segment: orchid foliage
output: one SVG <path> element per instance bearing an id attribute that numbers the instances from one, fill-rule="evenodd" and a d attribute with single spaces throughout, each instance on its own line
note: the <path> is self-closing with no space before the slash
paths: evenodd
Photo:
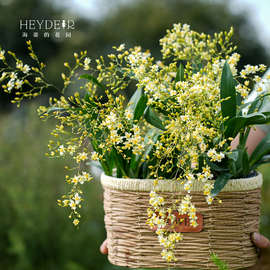
<path id="1" fill-rule="evenodd" d="M 93 179 L 83 165 L 90 161 L 98 161 L 105 174 L 125 178 L 156 179 L 153 189 L 150 194 L 150 206 L 148 210 L 148 223 L 151 228 L 157 226 L 158 239 L 163 248 L 162 257 L 168 261 L 175 261 L 173 250 L 175 244 L 184 237 L 179 233 L 167 232 L 165 227 L 169 220 L 173 220 L 172 210 L 177 210 L 182 214 L 188 214 L 192 226 L 197 227 L 196 205 L 192 204 L 191 188 L 196 181 L 203 182 L 205 199 L 210 204 L 230 179 L 249 176 L 261 163 L 268 162 L 267 156 L 270 152 L 270 134 L 261 142 L 250 157 L 247 153 L 246 141 L 251 128 L 259 124 L 270 123 L 270 112 L 260 112 L 265 98 L 269 95 L 265 89 L 270 80 L 269 76 L 262 78 L 258 75 L 267 69 L 264 65 L 254 66 L 247 65 L 241 70 L 236 69 L 240 57 L 231 41 L 234 31 L 216 33 L 212 36 L 194 31 L 187 25 L 175 24 L 160 41 L 163 59 L 158 61 L 152 57 L 150 52 L 137 47 L 126 49 L 124 44 L 114 48 L 115 53 L 96 59 L 93 64 L 86 52 L 74 53 L 74 64 L 64 63 L 67 72 L 61 74 L 63 81 L 63 89 L 58 89 L 48 83 L 44 74 L 45 63 L 40 62 L 32 47 L 31 41 L 27 41 L 30 57 L 35 61 L 31 68 L 16 57 L 15 53 L 1 49 L 0 56 L 2 62 L 0 82 L 5 93 L 14 92 L 16 96 L 12 102 L 19 106 L 23 98 L 31 98 L 41 95 L 47 88 L 54 88 L 60 94 L 60 98 L 51 98 L 48 107 L 42 106 L 37 110 L 42 119 L 53 118 L 57 119 L 57 125 L 51 133 L 53 138 L 49 143 L 49 151 L 47 155 L 52 158 L 62 157 L 74 159 L 74 168 L 65 168 L 70 172 L 66 177 L 66 181 L 70 186 L 70 192 L 64 195 L 59 204 L 70 209 L 70 217 L 75 225 L 79 223 L 83 184 Z M 172 179 L 181 183 L 186 191 L 186 195 L 169 208 L 165 204 L 164 198 L 155 191 L 155 185 L 165 179 Z M 245 101 L 255 84 L 258 95 L 252 102 Z M 231 141 L 239 135 L 239 146 L 234 150 L 230 149 Z M 133 96 L 128 100 L 126 96 L 127 88 L 134 88 Z M 67 90 L 72 88 L 77 92 L 69 95 Z"/>

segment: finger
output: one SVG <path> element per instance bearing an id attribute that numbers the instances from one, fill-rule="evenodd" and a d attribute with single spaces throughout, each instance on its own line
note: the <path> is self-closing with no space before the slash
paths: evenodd
<path id="1" fill-rule="evenodd" d="M 269 239 L 268 239 L 262 235 L 258 233 L 253 233 L 252 236 L 252 240 L 257 247 L 260 248 L 264 249 L 270 247 L 270 243 Z"/>
<path id="2" fill-rule="evenodd" d="M 107 240 L 107 238 L 102 244 L 100 247 L 100 252 L 105 255 L 109 254 L 108 253 Z"/>

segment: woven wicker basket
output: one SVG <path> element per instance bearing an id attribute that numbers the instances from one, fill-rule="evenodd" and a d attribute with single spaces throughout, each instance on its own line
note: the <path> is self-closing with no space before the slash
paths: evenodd
<path id="1" fill-rule="evenodd" d="M 109 261 L 115 265 L 133 268 L 167 268 L 206 269 L 218 269 L 210 260 L 210 254 L 214 252 L 229 265 L 230 269 L 239 269 L 255 265 L 257 258 L 256 249 L 252 243 L 250 237 L 250 233 L 258 231 L 260 210 L 260 199 L 262 180 L 261 174 L 251 178 L 230 180 L 218 197 L 222 200 L 222 205 L 215 201 L 210 207 L 205 201 L 205 197 L 202 194 L 202 187 L 201 183 L 195 183 L 191 192 L 192 200 L 196 207 L 198 212 L 203 215 L 203 230 L 199 232 L 190 232 L 184 233 L 184 240 L 177 243 L 175 250 L 177 262 L 168 264 L 161 257 L 161 248 L 158 242 L 156 234 L 146 225 L 147 215 L 147 209 L 149 205 L 149 192 L 153 186 L 153 180 L 129 179 L 121 179 L 107 176 L 103 174 L 101 179 L 104 191 L 105 224 L 107 233 L 109 256 Z M 157 189 L 165 199 L 168 204 L 186 194 L 181 183 L 169 180 L 164 180 L 159 182 Z"/>

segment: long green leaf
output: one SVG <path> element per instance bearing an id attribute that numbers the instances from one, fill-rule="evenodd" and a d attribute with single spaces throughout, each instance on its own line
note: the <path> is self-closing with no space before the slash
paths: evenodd
<path id="1" fill-rule="evenodd" d="M 131 110 L 134 113 L 135 110 L 137 105 L 143 94 L 143 90 L 140 88 L 138 88 L 134 93 L 130 99 L 128 103 L 127 109 Z"/>
<path id="2" fill-rule="evenodd" d="M 147 132 L 147 133 L 145 137 L 145 141 L 146 149 L 144 153 L 143 158 L 146 159 L 147 157 L 151 152 L 155 143 L 156 143 L 160 135 L 160 130 L 155 128 L 151 129 Z M 152 143 L 149 143 L 149 139 L 153 140 L 152 141 Z"/>
<path id="3" fill-rule="evenodd" d="M 250 166 L 252 167 L 255 163 L 259 162 L 262 158 L 264 156 L 268 154 L 270 154 L 270 133 L 268 133 L 261 141 L 257 146 L 250 157 Z"/>
<path id="4" fill-rule="evenodd" d="M 130 163 L 130 168 L 132 171 L 136 170 L 137 166 L 138 168 L 138 164 L 139 162 L 141 157 L 138 155 L 132 154 L 131 160 Z"/>
<path id="5" fill-rule="evenodd" d="M 131 158 L 128 168 L 129 175 L 128 176 L 132 178 L 139 178 L 138 175 L 138 173 L 140 168 L 139 164 L 141 159 L 141 156 L 133 154 L 132 153 Z"/>
<path id="6" fill-rule="evenodd" d="M 230 171 L 232 174 L 235 179 L 237 175 L 237 168 L 236 164 L 233 160 L 229 160 L 228 166 Z"/>
<path id="7" fill-rule="evenodd" d="M 233 118 L 226 122 L 225 137 L 233 137 L 233 138 L 238 134 L 240 130 L 247 127 L 251 125 L 256 125 L 265 124 L 270 122 L 270 112 L 263 112 L 261 113 L 254 113 L 246 115 L 233 117 Z"/>
<path id="8" fill-rule="evenodd" d="M 90 81 L 91 81 L 104 90 L 106 90 L 106 87 L 96 79 L 96 78 L 89 74 L 84 74 L 79 77 L 82 79 L 86 79 Z"/>
<path id="9" fill-rule="evenodd" d="M 237 161 L 239 152 L 236 150 L 235 150 L 231 151 L 231 152 L 226 154 L 227 157 L 235 162 Z"/>
<path id="10" fill-rule="evenodd" d="M 143 94 L 142 94 L 137 104 L 136 105 L 134 112 L 134 115 L 133 119 L 135 120 L 139 120 L 140 118 L 143 114 L 146 108 L 147 104 L 147 96 Z"/>
<path id="11" fill-rule="evenodd" d="M 250 171 L 249 157 L 247 151 L 243 151 L 242 160 L 242 164 L 243 176 L 247 176 Z"/>
<path id="12" fill-rule="evenodd" d="M 46 113 L 50 113 L 58 111 L 65 111 L 66 109 L 58 107 L 50 107 L 47 111 Z"/>
<path id="13" fill-rule="evenodd" d="M 129 169 L 130 175 L 134 175 L 132 177 L 138 178 L 139 176 L 140 165 L 139 165 L 142 159 L 145 160 L 146 160 L 147 156 L 151 153 L 152 150 L 154 145 L 158 139 L 158 138 L 160 134 L 160 130 L 156 128 L 152 128 L 146 133 L 144 142 L 145 144 L 145 151 L 141 156 L 132 154 L 131 160 L 130 163 L 130 167 Z M 150 140 L 152 141 L 150 144 Z"/>
<path id="14" fill-rule="evenodd" d="M 100 161 L 100 163 L 102 167 L 102 168 L 106 175 L 110 176 L 112 175 L 112 171 L 113 161 L 111 159 L 111 154 L 108 154 L 108 152 L 105 156 L 105 161 Z M 94 151 L 99 152 L 98 142 L 94 139 L 92 137 L 91 142 L 91 144 L 94 150 Z"/>
<path id="15" fill-rule="evenodd" d="M 243 108 L 244 110 L 247 106 L 251 106 L 250 107 L 248 111 L 248 114 L 256 112 L 255 111 L 255 109 L 259 109 L 261 105 L 260 104 L 260 100 L 263 104 L 264 99 L 268 96 L 270 95 L 270 93 L 266 93 L 268 94 L 265 94 L 261 96 L 259 96 L 253 100 L 249 102 L 247 102 L 239 106 L 239 111 L 240 115 L 243 115 Z M 258 105 L 259 103 L 259 107 Z"/>
<path id="16" fill-rule="evenodd" d="M 176 76 L 175 82 L 182 81 L 184 81 L 184 67 L 182 63 L 180 63 L 180 64 L 177 71 Z"/>
<path id="17" fill-rule="evenodd" d="M 40 115 L 40 116 L 44 116 L 45 114 L 49 114 L 55 112 L 63 112 L 59 115 L 64 116 L 69 115 L 69 113 L 67 113 L 65 108 L 55 107 L 50 107 L 47 111 L 41 114 Z"/>
<path id="18" fill-rule="evenodd" d="M 149 106 L 148 106 L 145 111 L 144 114 L 144 118 L 145 116 L 146 121 L 155 127 L 160 129 L 162 130 L 166 130 L 162 122 L 154 110 Z"/>
<path id="19" fill-rule="evenodd" d="M 133 119 L 135 120 L 139 120 L 139 119 L 143 114 L 146 108 L 147 101 L 147 97 L 144 93 L 144 92 L 142 88 L 138 88 L 130 99 L 128 103 L 127 109 L 131 111 L 133 114 Z"/>
<path id="20" fill-rule="evenodd" d="M 213 171 L 220 172 L 224 172 L 230 170 L 227 168 L 225 168 L 221 166 L 219 166 L 213 162 L 212 162 L 207 158 L 205 158 L 207 165 L 209 165 L 209 166 Z"/>
<path id="21" fill-rule="evenodd" d="M 259 98 L 261 99 L 255 99 L 251 104 L 248 111 L 248 114 L 253 113 L 256 111 L 259 111 L 263 103 L 263 99 Z"/>
<path id="22" fill-rule="evenodd" d="M 251 170 L 254 170 L 259 166 L 266 163 L 270 163 L 270 154 L 263 156 L 261 159 L 254 164 L 253 165 L 251 168 Z"/>
<path id="23" fill-rule="evenodd" d="M 147 162 L 143 162 L 143 163 L 140 170 L 140 175 L 142 179 L 144 179 L 148 178 L 148 172 L 149 174 L 148 166 Z"/>
<path id="24" fill-rule="evenodd" d="M 121 177 L 124 176 L 128 176 L 126 171 L 125 168 L 125 162 L 123 158 L 120 154 L 119 155 L 117 151 L 113 146 L 112 151 L 112 156 L 117 169 L 117 175 L 120 171 L 121 173 Z M 120 177 L 120 175 L 117 176 Z"/>
<path id="25" fill-rule="evenodd" d="M 231 165 L 232 172 L 235 178 L 236 177 L 241 177 L 246 175 L 246 173 L 249 169 L 249 158 L 246 149 L 244 148 L 237 147 L 236 151 L 238 152 L 237 158 L 234 162 L 233 160 L 233 164 L 229 164 Z"/>
<path id="26" fill-rule="evenodd" d="M 226 173 L 219 175 L 215 181 L 214 186 L 214 187 L 211 192 L 211 195 L 214 196 L 218 195 L 218 194 L 224 187 L 227 183 L 228 181 L 232 176 L 233 175 L 229 173 Z"/>
<path id="27" fill-rule="evenodd" d="M 224 118 L 227 117 L 231 118 L 235 116 L 236 114 L 236 99 L 235 82 L 229 65 L 226 61 L 223 68 L 221 79 L 220 90 L 220 98 L 223 99 L 227 99 L 223 101 L 222 100 L 221 106 L 222 114 Z"/>

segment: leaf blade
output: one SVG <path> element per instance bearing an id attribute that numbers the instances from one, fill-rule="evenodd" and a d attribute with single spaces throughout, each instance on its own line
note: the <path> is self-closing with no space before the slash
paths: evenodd
<path id="1" fill-rule="evenodd" d="M 226 126 L 225 131 L 224 133 L 225 137 L 233 137 L 233 138 L 238 134 L 240 130 L 250 125 L 256 125 L 265 124 L 270 122 L 270 112 L 263 112 L 261 113 L 254 113 L 246 115 L 238 116 L 232 118 L 226 122 Z"/>
<path id="2" fill-rule="evenodd" d="M 215 181 L 214 186 L 214 187 L 211 192 L 211 195 L 214 196 L 218 195 L 219 193 L 224 187 L 227 183 L 228 181 L 232 176 L 232 174 L 228 173 L 223 174 L 219 175 Z"/>
<path id="3" fill-rule="evenodd" d="M 177 70 L 175 82 L 182 81 L 184 81 L 185 80 L 184 75 L 184 67 L 182 63 L 180 62 L 179 66 Z"/>
<path id="4" fill-rule="evenodd" d="M 136 105 L 134 112 L 134 114 L 133 119 L 135 120 L 139 120 L 143 114 L 146 108 L 147 104 L 147 100 L 148 100 L 146 95 L 142 94 Z"/>
<path id="5" fill-rule="evenodd" d="M 158 116 L 153 109 L 149 106 L 148 106 L 145 111 L 144 114 L 145 120 L 149 123 L 155 127 L 164 131 L 166 130 L 166 129 L 163 124 L 159 117 Z"/>
<path id="6" fill-rule="evenodd" d="M 257 146 L 253 152 L 250 157 L 250 167 L 251 167 L 256 163 L 264 156 L 268 154 L 270 154 L 270 134 L 267 134 L 261 141 Z"/>
<path id="7" fill-rule="evenodd" d="M 236 98 L 235 81 L 231 72 L 229 64 L 225 61 L 222 72 L 220 87 L 220 98 L 225 100 L 221 102 L 221 109 L 223 117 L 228 117 L 229 119 L 235 116 L 236 114 Z"/>

